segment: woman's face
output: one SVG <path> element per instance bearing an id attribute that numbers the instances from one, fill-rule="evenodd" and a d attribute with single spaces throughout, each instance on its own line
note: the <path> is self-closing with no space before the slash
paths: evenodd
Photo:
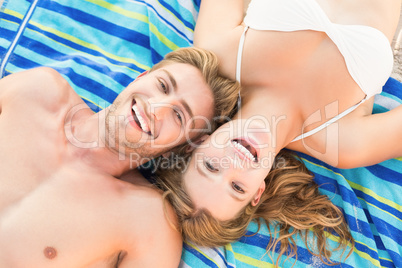
<path id="1" fill-rule="evenodd" d="M 270 170 L 274 156 L 274 149 L 271 142 L 271 133 L 261 124 L 240 119 L 231 121 L 218 129 L 201 144 L 193 153 L 191 161 L 183 177 L 185 189 L 197 208 L 202 208 L 206 209 L 216 218 L 220 220 L 226 220 L 234 218 L 240 211 L 244 207 L 251 202 L 254 205 L 258 204 L 259 199 L 265 188 L 265 184 L 264 180 Z"/>

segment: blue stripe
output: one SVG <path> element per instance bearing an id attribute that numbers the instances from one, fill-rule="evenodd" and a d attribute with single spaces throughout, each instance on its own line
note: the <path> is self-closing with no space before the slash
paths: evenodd
<path id="1" fill-rule="evenodd" d="M 400 253 L 395 252 L 389 249 L 387 251 L 391 258 L 396 268 L 397 267 L 402 267 L 402 259 Z"/>
<path id="2" fill-rule="evenodd" d="M 115 24 L 109 22 L 100 18 L 73 8 L 64 6 L 55 2 L 52 2 L 48 0 L 43 0 L 40 4 L 41 7 L 64 15 L 68 14 L 69 18 L 78 22 L 79 22 L 103 32 L 131 43 L 136 44 L 149 49 L 150 47 L 150 37 L 138 31 L 128 29 Z M 155 57 L 163 58 L 158 52 L 154 51 L 153 52 L 159 54 Z"/>
<path id="3" fill-rule="evenodd" d="M 149 3 L 142 0 L 137 1 L 140 2 L 144 4 L 148 7 L 154 11 L 158 18 L 166 24 L 173 28 L 179 35 L 180 36 L 185 39 L 188 43 L 192 45 L 193 44 L 193 40 L 188 38 L 187 35 L 180 30 L 173 24 L 165 18 L 159 14 L 155 8 L 150 4 Z M 194 29 L 195 25 L 194 23 L 186 23 L 190 25 L 191 26 L 187 26 L 191 29 Z"/>
<path id="4" fill-rule="evenodd" d="M 401 245 L 402 243 L 402 231 L 394 226 L 389 224 L 385 221 L 384 220 L 379 218 L 372 215 L 371 214 L 372 219 L 375 224 L 377 228 L 378 233 L 382 235 L 386 236 L 393 240 L 398 244 Z"/>
<path id="5" fill-rule="evenodd" d="M 384 267 L 395 268 L 395 266 L 393 262 L 387 260 L 381 259 L 379 259 L 381 267 Z"/>
<path id="6" fill-rule="evenodd" d="M 187 28 L 194 29 L 195 23 L 196 22 L 190 22 L 184 19 L 184 17 L 174 8 L 167 2 L 163 0 L 159 0 L 160 5 L 161 4 L 168 10 L 184 24 Z M 161 16 L 160 17 L 170 25 L 170 22 L 169 22 Z M 193 41 L 186 38 L 189 42 L 191 42 Z M 186 36 L 183 33 L 184 37 Z M 153 6 L 152 8 L 154 9 Z"/>
<path id="7" fill-rule="evenodd" d="M 366 194 L 360 190 L 354 189 L 357 197 L 359 197 L 363 199 L 364 201 L 377 207 L 388 212 L 396 217 L 400 220 L 402 220 L 402 212 L 386 204 L 379 201 L 368 194 Z"/>
<path id="8" fill-rule="evenodd" d="M 374 175 L 382 180 L 388 181 L 400 186 L 402 186 L 402 174 L 388 168 L 381 166 L 381 164 L 379 164 L 375 165 L 366 167 L 367 170 Z"/>
<path id="9" fill-rule="evenodd" d="M 60 68 L 52 66 L 48 66 L 56 70 L 60 73 L 65 75 L 70 78 L 71 81 L 77 86 L 83 88 L 97 96 L 111 103 L 112 103 L 118 94 L 113 91 L 99 83 L 84 76 L 78 74 L 71 68 Z M 29 69 L 41 66 L 34 62 L 20 56 L 14 53 L 13 58 L 13 64 L 20 68 Z"/>
<path id="10" fill-rule="evenodd" d="M 97 82 L 93 80 L 81 75 L 76 73 L 73 68 L 59 68 L 52 66 L 52 68 L 56 70 L 60 73 L 65 75 L 69 77 L 72 82 L 79 87 L 84 88 L 89 92 L 93 93 L 93 94 L 98 96 L 102 99 L 107 101 L 107 102 L 111 103 L 114 101 L 118 94 L 108 88 Z"/>
<path id="11" fill-rule="evenodd" d="M 0 62 L 0 77 L 3 77 L 5 73 L 5 67 L 9 59 L 15 48 L 18 44 L 19 39 L 23 32 L 27 24 L 36 8 L 37 4 L 37 0 L 32 0 L 32 2 L 22 20 L 17 31 L 16 37 L 12 39 L 14 40 L 10 40 L 11 42 L 11 47 L 9 47 L 5 55 Z"/>
<path id="12" fill-rule="evenodd" d="M 228 266 L 227 262 L 225 258 L 217 248 L 213 248 L 213 250 L 217 253 L 224 263 L 226 267 Z"/>
<path id="13" fill-rule="evenodd" d="M 220 268 L 217 265 L 198 251 L 191 247 L 185 243 L 183 243 L 183 249 L 184 249 L 192 254 L 200 260 L 205 264 L 209 266 L 209 267 L 213 267 Z"/>
<path id="14" fill-rule="evenodd" d="M 133 81 L 133 78 L 122 72 L 117 72 L 110 69 L 108 65 L 101 64 L 93 61 L 87 57 L 81 56 L 81 54 L 75 54 L 67 55 L 60 52 L 42 43 L 27 37 L 24 37 L 20 42 L 20 46 L 30 50 L 34 48 L 33 52 L 40 54 L 54 61 L 64 62 L 65 61 L 71 60 L 77 63 L 88 67 L 100 73 L 105 74 L 111 77 L 117 82 L 124 87 L 125 87 Z M 126 66 L 129 64 L 123 64 L 122 62 L 121 66 Z"/>
<path id="15" fill-rule="evenodd" d="M 401 82 L 400 82 L 394 78 L 390 77 L 387 81 L 383 88 L 384 91 L 398 97 L 400 99 L 402 99 L 402 93 L 401 86 Z"/>
<path id="16" fill-rule="evenodd" d="M 271 237 L 269 236 L 264 235 L 260 233 L 255 234 L 254 232 L 247 231 L 245 235 L 238 241 L 246 245 L 256 246 L 265 250 L 268 242 L 269 241 Z M 297 261 L 300 261 L 306 264 L 310 264 L 312 263 L 311 254 L 306 248 L 299 246 L 297 248 L 297 253 L 298 257 Z M 333 266 L 329 266 L 325 264 L 320 262 L 318 267 L 335 267 Z M 279 253 L 280 245 L 280 241 L 275 249 L 275 252 Z M 343 263 L 342 263 L 342 267 L 353 267 L 347 264 Z M 291 258 L 295 260 L 296 262 L 295 257 Z M 288 256 L 284 257 L 285 258 Z"/>
<path id="17" fill-rule="evenodd" d="M 88 105 L 90 109 L 96 113 L 102 110 L 102 109 L 91 102 L 90 102 L 85 99 L 82 100 Z"/>
<path id="18" fill-rule="evenodd" d="M 40 29 L 32 25 L 29 25 L 28 29 L 29 28 L 35 31 L 37 31 L 54 40 L 54 41 L 63 43 L 68 46 L 74 49 L 76 49 L 82 52 L 87 53 L 94 56 L 98 56 L 103 58 L 110 62 L 110 63 L 119 65 L 124 66 L 125 66 L 141 73 L 145 71 L 145 69 L 143 69 L 134 64 L 122 62 L 112 59 L 97 51 L 80 45 L 71 41 L 58 36 L 52 33 L 47 32 Z"/>

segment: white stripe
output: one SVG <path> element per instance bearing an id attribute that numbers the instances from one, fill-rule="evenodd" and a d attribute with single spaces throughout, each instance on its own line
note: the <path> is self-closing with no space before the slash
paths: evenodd
<path id="1" fill-rule="evenodd" d="M 15 38 L 14 39 L 12 43 L 3 60 L 2 64 L 0 68 L 0 74 L 3 78 L 5 66 L 12 52 L 13 52 L 16 45 L 21 35 L 24 30 L 27 23 L 31 16 L 34 9 L 35 8 L 38 1 L 39 0 L 34 0 L 33 4 L 30 7 L 26 15 L 23 20 Z"/>
<path id="2" fill-rule="evenodd" d="M 395 108 L 400 105 L 402 104 L 399 102 L 389 97 L 388 97 L 381 95 L 375 95 L 375 98 L 374 103 L 379 105 L 387 109 L 391 110 Z"/>

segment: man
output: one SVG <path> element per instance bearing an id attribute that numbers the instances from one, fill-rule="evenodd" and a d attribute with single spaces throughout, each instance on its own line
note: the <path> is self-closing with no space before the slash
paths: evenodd
<path id="1" fill-rule="evenodd" d="M 111 106 L 96 114 L 91 111 L 58 73 L 48 68 L 38 68 L 10 75 L 0 81 L 0 267 L 158 267 L 178 267 L 182 243 L 174 212 L 169 205 L 162 202 L 161 193 L 137 173 L 131 169 L 184 143 L 188 139 L 196 139 L 199 135 L 196 130 L 205 129 L 208 121 L 234 106 L 238 85 L 217 75 L 217 59 L 211 54 L 200 49 L 188 48 L 172 52 L 149 72 L 140 76 L 123 91 Z M 193 120 L 193 118 L 204 118 L 208 120 Z"/>

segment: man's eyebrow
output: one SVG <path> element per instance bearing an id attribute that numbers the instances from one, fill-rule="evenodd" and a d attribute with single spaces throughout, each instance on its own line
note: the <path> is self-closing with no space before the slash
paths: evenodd
<path id="1" fill-rule="evenodd" d="M 194 116 L 190 107 L 186 101 L 185 102 L 182 98 L 179 100 L 182 105 L 189 115 L 191 121 L 192 121 L 191 128 L 193 128 L 195 127 L 195 123 L 194 120 L 192 120 L 194 117 Z M 165 69 L 161 69 L 168 77 L 172 85 L 174 93 L 175 92 L 177 92 L 177 83 L 174 77 L 170 72 Z"/>

